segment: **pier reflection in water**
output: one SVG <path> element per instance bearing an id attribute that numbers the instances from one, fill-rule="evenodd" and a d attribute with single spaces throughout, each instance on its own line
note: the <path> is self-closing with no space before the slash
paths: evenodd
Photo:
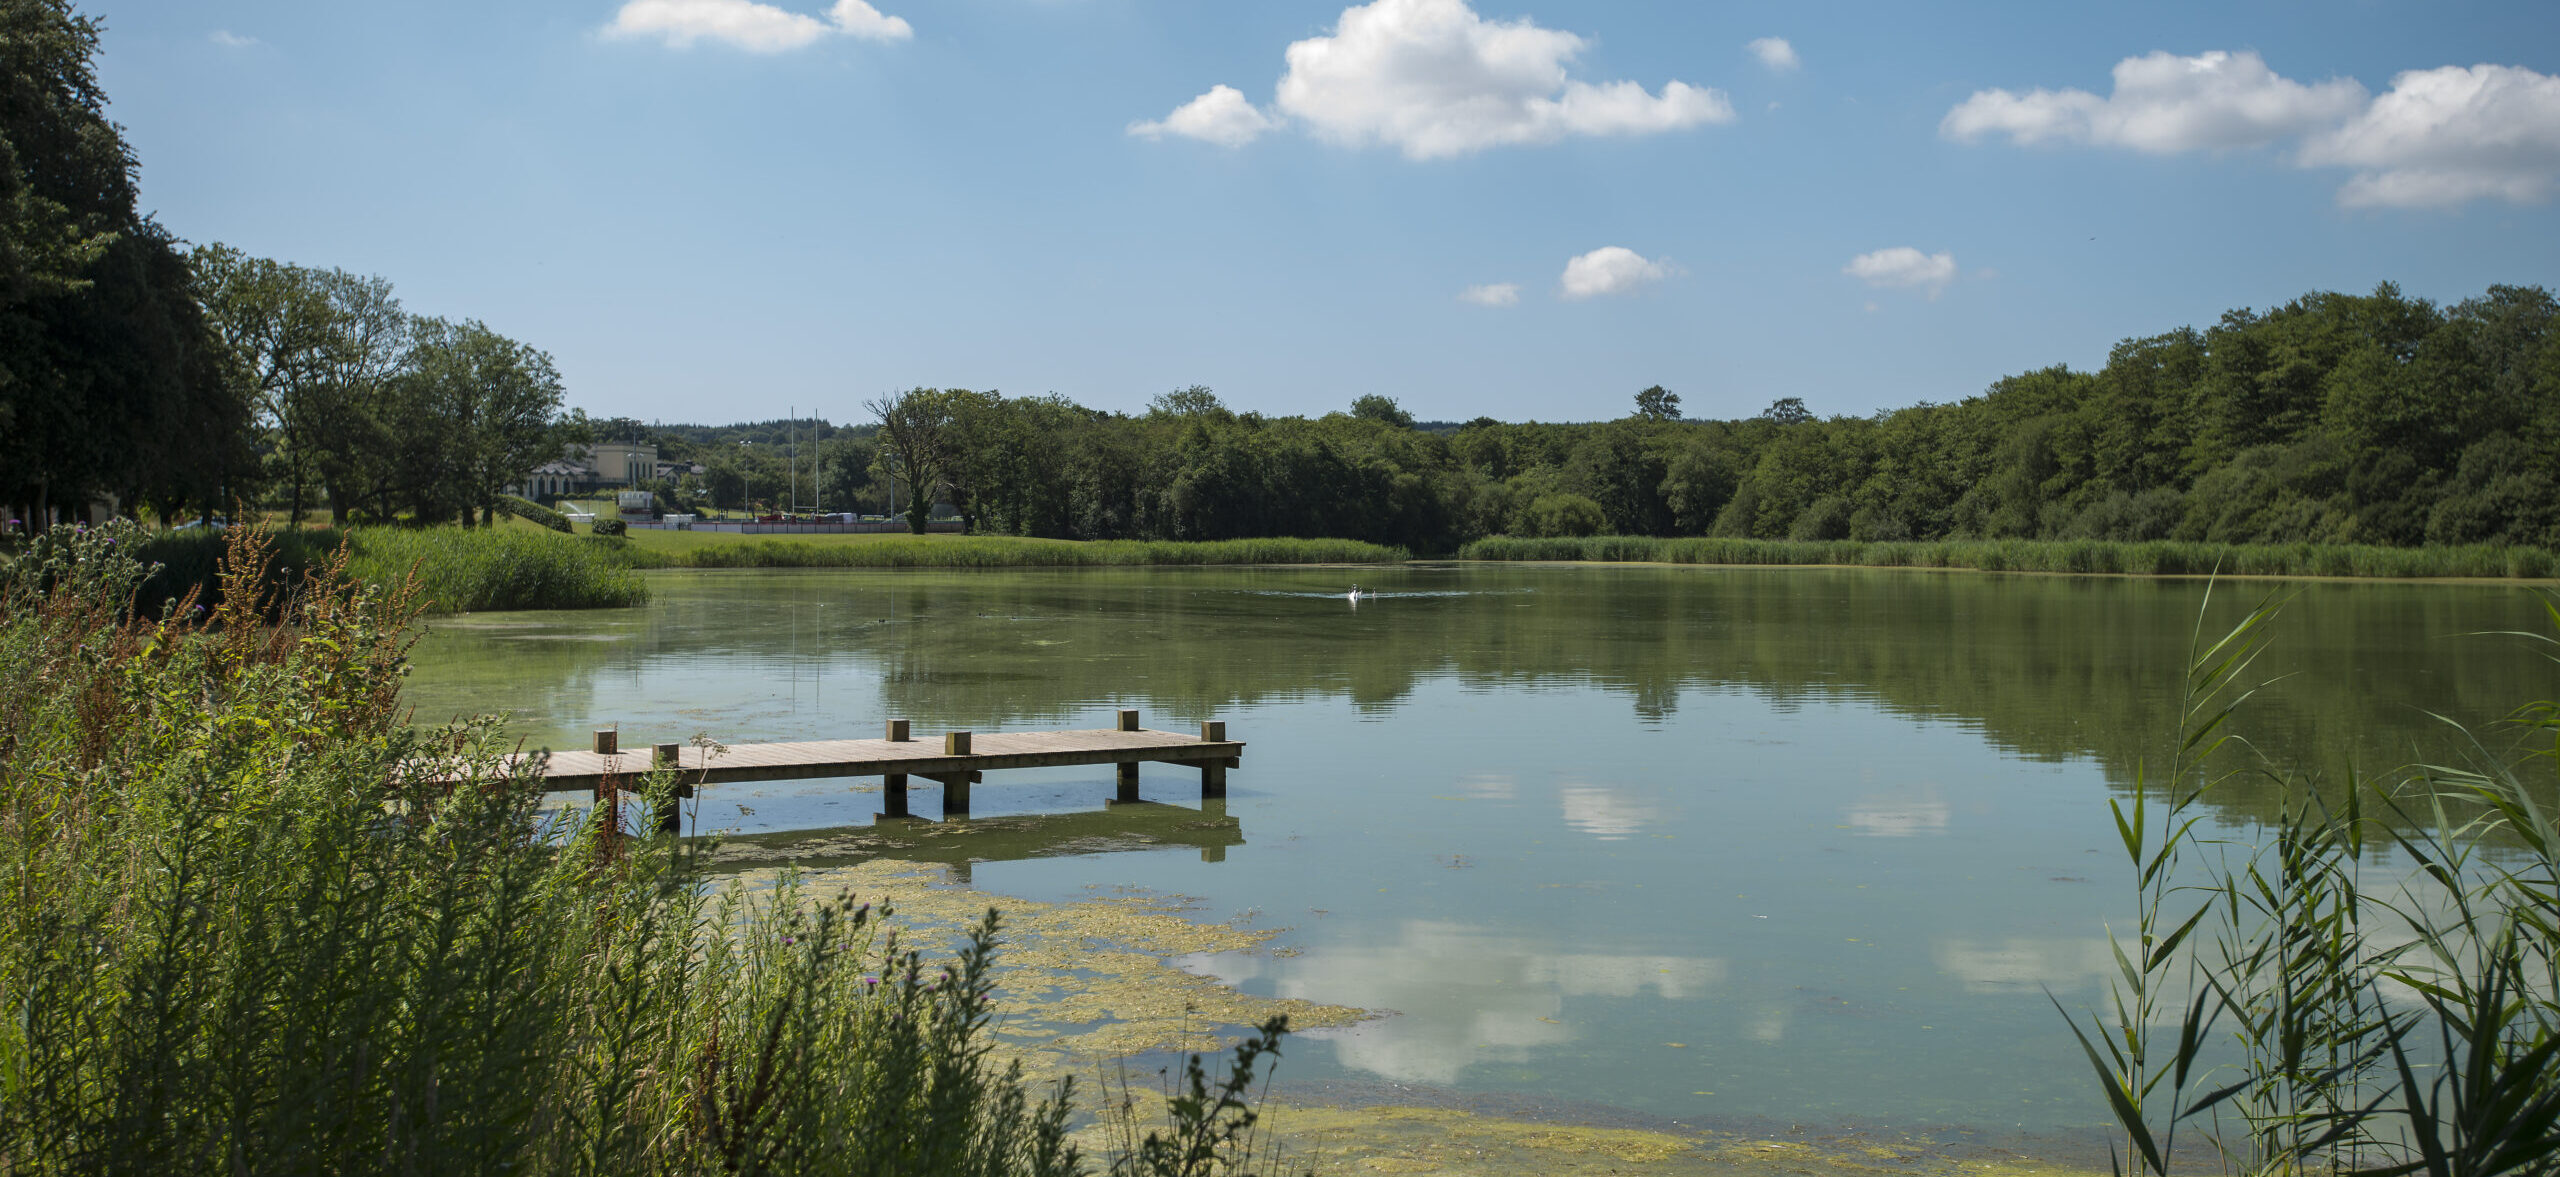
<path id="1" fill-rule="evenodd" d="M 1224 862 L 1229 849 L 1246 844 L 1237 818 L 1229 814 L 1224 799 L 1208 799 L 1195 807 L 1147 801 L 1108 803 L 1105 808 L 1078 812 L 1021 814 L 945 820 L 877 815 L 870 825 L 723 834 L 715 869 L 740 869 L 788 862 L 815 869 L 885 859 L 947 865 L 956 881 L 969 882 L 974 864 L 1145 851 L 1194 850 L 1201 862 Z"/>

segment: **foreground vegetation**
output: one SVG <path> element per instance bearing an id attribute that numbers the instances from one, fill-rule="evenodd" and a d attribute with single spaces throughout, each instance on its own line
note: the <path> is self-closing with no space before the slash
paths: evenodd
<path id="1" fill-rule="evenodd" d="M 2412 548 L 2319 544 L 2257 545 L 2167 541 L 2105 541 L 1961 540 L 1881 542 L 1596 536 L 1531 539 L 1496 537 L 1470 543 L 1458 552 L 1459 559 L 1489 561 L 1644 562 L 1729 565 L 1820 565 L 1970 569 L 1986 571 L 2159 575 L 2318 576 L 2326 577 L 2547 579 L 2560 575 L 2560 555 L 2548 550 L 2494 545 Z"/>
<path id="2" fill-rule="evenodd" d="M 354 584 L 334 562 L 281 598 L 268 592 L 261 534 L 230 535 L 221 606 L 152 623 L 127 620 L 146 569 L 111 535 L 58 532 L 0 572 L 0 923 L 0 1170 L 11 1172 L 342 1172 L 1072 1174 L 1088 1168 L 1067 1134 L 1072 1083 L 1041 1094 L 991 1056 L 987 1025 L 997 924 L 991 913 L 947 965 L 932 966 L 854 897 L 713 888 L 693 847 L 622 831 L 611 794 L 593 813 L 544 820 L 538 782 L 500 760 L 506 744 L 487 723 L 408 731 L 396 700 L 418 589 Z M 1224 1083 L 1185 1073 L 1201 1099 L 1173 1101 L 1169 1129 L 1128 1135 L 1114 1173 L 1227 1173 L 1253 1118 L 1240 1096 L 1277 1042 L 1278 1024 L 1250 1040 Z M 665 776 L 627 782 L 657 815 L 676 803 Z"/>
<path id="3" fill-rule="evenodd" d="M 2074 1027 L 2122 1132 L 2116 1170 L 2163 1175 L 2179 1164 L 2179 1134 L 2202 1134 L 2220 1172 L 2252 1174 L 2342 1173 L 2471 1177 L 2560 1171 L 2560 830 L 2550 810 L 2560 779 L 2560 701 L 2527 704 L 2511 720 L 2525 738 L 2520 758 L 2472 741 L 2464 766 L 2417 766 L 2383 780 L 2350 780 L 2339 805 L 2299 774 L 2257 769 L 2282 783 L 2285 801 L 2277 818 L 2231 834 L 2206 826 L 2201 805 L 2233 776 L 2213 770 L 2217 751 L 2234 742 L 2232 715 L 2258 688 L 2249 678 L 2277 606 L 2271 600 L 2217 639 L 2199 626 L 2168 772 L 2110 803 L 2138 900 L 2133 927 L 2111 937 L 2118 966 L 2109 1009 Z M 2560 594 L 2545 602 L 2553 633 L 2560 633 Z"/>

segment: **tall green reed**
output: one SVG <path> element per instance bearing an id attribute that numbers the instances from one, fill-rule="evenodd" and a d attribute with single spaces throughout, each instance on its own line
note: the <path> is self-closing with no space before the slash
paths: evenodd
<path id="1" fill-rule="evenodd" d="M 2520 757 L 2499 754 L 2464 732 L 2467 766 L 2417 766 L 2376 781 L 2355 780 L 2334 809 L 2303 781 L 2287 779 L 2288 801 L 2272 825 L 2242 834 L 2208 833 L 2190 806 L 2229 775 L 2206 771 L 2238 707 L 2256 688 L 2240 681 L 2263 648 L 2269 601 L 2192 659 L 2174 768 L 2154 815 L 2151 787 L 2139 780 L 2132 803 L 2110 802 L 2136 884 L 2138 926 L 2131 940 L 2112 937 L 2119 967 L 2109 1011 L 2073 1028 L 2096 1072 L 2125 1144 L 2117 1163 L 2164 1174 L 2176 1163 L 2179 1126 L 2197 1120 L 2221 1168 L 2251 1174 L 2317 1171 L 2470 1177 L 2560 1170 L 2560 889 L 2560 840 L 2542 799 L 2553 795 L 2560 762 L 2560 707 L 2548 701 L 2522 707 L 2511 720 L 2541 746 Z M 2403 865 L 2377 886 L 2366 873 L 2386 845 Z M 2560 631 L 2560 597 L 2545 604 Z"/>

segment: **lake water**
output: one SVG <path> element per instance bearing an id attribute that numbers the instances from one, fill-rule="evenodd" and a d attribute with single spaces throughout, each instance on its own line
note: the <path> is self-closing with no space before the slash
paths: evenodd
<path id="1" fill-rule="evenodd" d="M 1213 717 L 1249 745 L 1220 822 L 1200 820 L 1196 771 L 1148 765 L 1145 794 L 1179 808 L 1108 808 L 1109 767 L 990 773 L 964 830 L 882 832 L 894 855 L 962 864 L 977 887 L 1054 900 L 1127 884 L 1202 897 L 1206 914 L 1287 926 L 1276 952 L 1193 963 L 1248 990 L 1396 1012 L 1292 1047 L 1286 1081 L 1568 1101 L 1687 1121 L 2068 1134 L 2105 1119 L 2083 1060 L 2045 994 L 2078 1011 L 2103 999 L 2108 924 L 2130 913 L 2129 883 L 2104 804 L 2168 755 L 2201 582 L 1810 569 L 1419 566 L 1415 568 L 653 573 L 651 605 L 630 611 L 477 615 L 439 620 L 417 650 L 408 698 L 422 720 L 507 708 L 531 745 L 580 748 L 592 727 L 618 723 L 626 747 L 705 734 L 729 742 L 870 736 L 898 716 L 918 731 L 1108 727 L 1121 706 L 1170 731 Z M 2272 758 L 2338 778 L 2452 754 L 2438 713 L 2479 726 L 2555 689 L 2553 666 L 2516 639 L 2464 635 L 2545 628 L 2536 594 L 2522 586 L 2322 583 L 2295 587 L 2264 669 L 2292 675 L 2247 707 L 2239 728 Z M 711 787 L 700 824 L 759 836 L 871 824 L 877 780 Z M 2218 803 L 2233 829 L 2275 808 L 2273 787 L 2243 782 Z M 2217 634 L 2274 584 L 2222 584 L 2206 621 Z M 916 811 L 937 812 L 935 787 L 917 782 Z M 1345 601 L 1352 578 L 1382 596 Z"/>

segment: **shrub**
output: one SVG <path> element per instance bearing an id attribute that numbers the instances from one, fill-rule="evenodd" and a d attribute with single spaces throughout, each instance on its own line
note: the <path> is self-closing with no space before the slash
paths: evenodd
<path id="1" fill-rule="evenodd" d="M 573 529 L 566 517 L 560 513 L 525 499 L 510 495 L 500 495 L 497 500 L 497 506 L 506 512 L 557 532 L 568 533 Z"/>
<path id="2" fill-rule="evenodd" d="M 591 525 L 591 533 L 595 535 L 613 537 L 623 536 L 627 534 L 627 525 L 620 518 L 601 518 Z"/>

